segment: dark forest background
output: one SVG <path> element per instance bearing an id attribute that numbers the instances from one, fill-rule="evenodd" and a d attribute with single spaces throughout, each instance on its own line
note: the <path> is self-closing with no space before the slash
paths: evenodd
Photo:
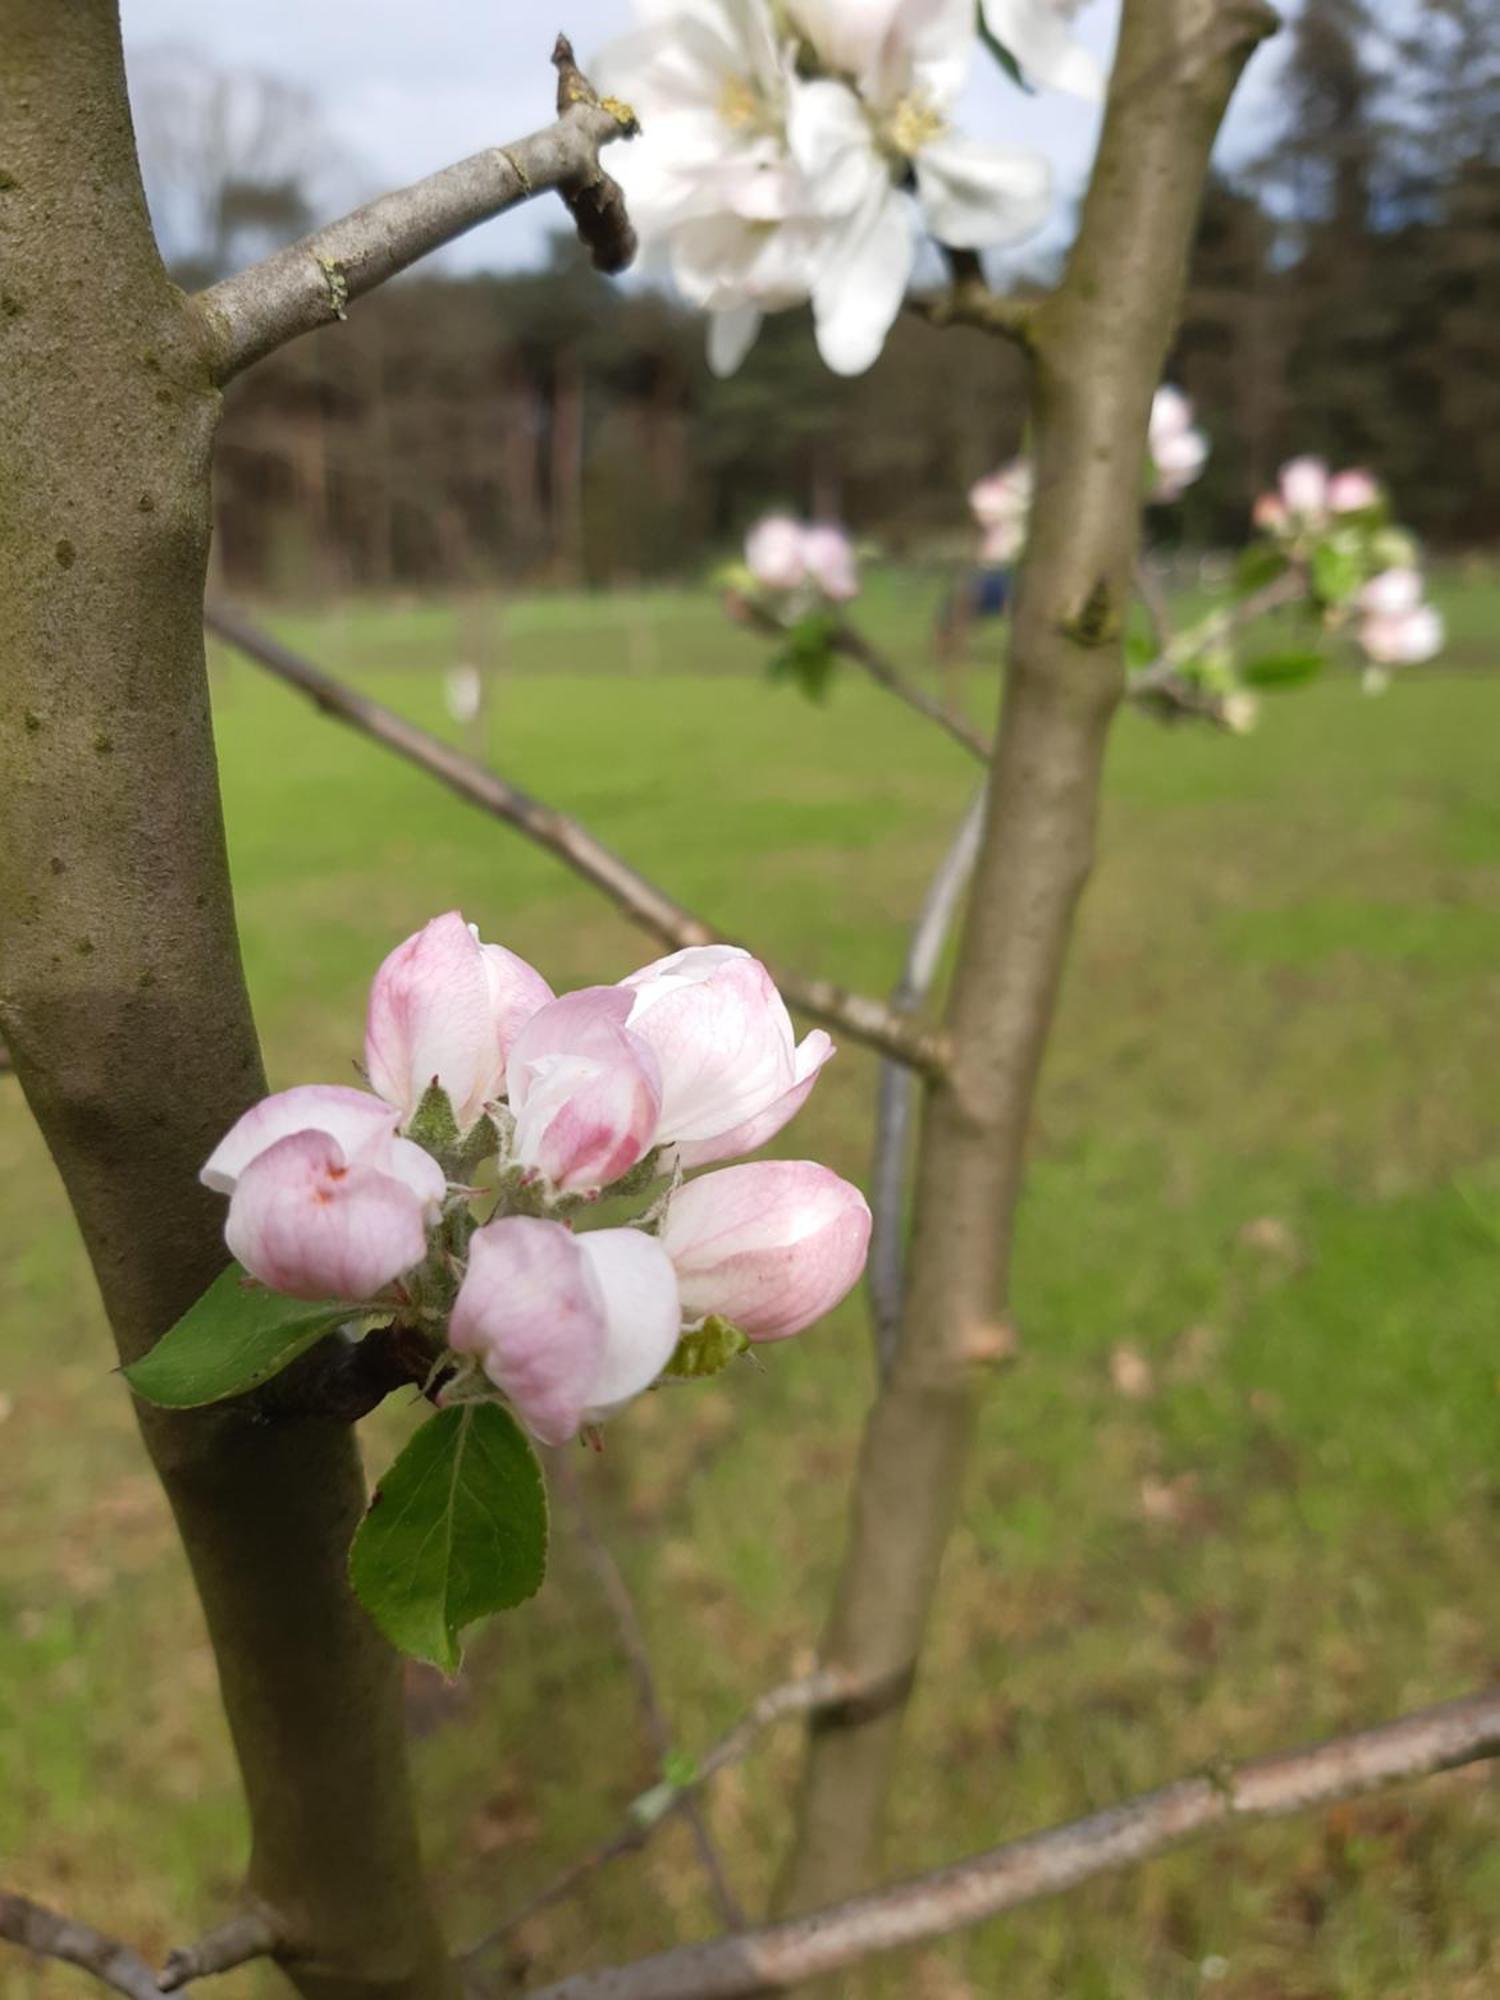
<path id="1" fill-rule="evenodd" d="M 802 314 L 774 319 L 738 377 L 715 383 L 703 362 L 703 322 L 643 285 L 622 289 L 596 277 L 559 236 L 551 269 L 507 276 L 419 277 L 376 293 L 348 322 L 279 352 L 232 391 L 219 454 L 218 560 L 235 585 L 292 591 L 531 578 L 595 583 L 690 573 L 727 549 L 750 518 L 772 503 L 836 514 L 895 553 L 967 544 L 966 483 L 1020 447 L 1020 362 L 988 339 L 903 319 L 872 373 L 844 383 L 820 366 Z M 1189 543 L 1211 546 L 1241 534 L 1252 498 L 1288 454 L 1309 450 L 1372 467 L 1396 492 L 1400 514 L 1438 549 L 1476 549 L 1500 539 L 1500 30 L 1497 0 L 1431 0 L 1399 13 L 1358 0 L 1311 0 L 1287 32 L 1275 139 L 1208 193 L 1172 375 L 1195 399 L 1215 445 L 1208 474 L 1166 526 Z M 136 96 L 153 205 L 169 217 L 184 280 L 202 281 L 309 224 L 339 177 L 312 99 L 266 79 L 213 77 L 179 53 L 146 66 Z"/>

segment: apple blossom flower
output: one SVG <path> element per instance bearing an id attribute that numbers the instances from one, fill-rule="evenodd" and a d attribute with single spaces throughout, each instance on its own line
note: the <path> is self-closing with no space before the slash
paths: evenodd
<path id="1" fill-rule="evenodd" d="M 857 562 L 853 544 L 847 533 L 835 524 L 823 523 L 810 525 L 804 532 L 804 557 L 808 578 L 823 598 L 834 603 L 849 602 L 857 596 L 859 588 Z"/>
<path id="2" fill-rule="evenodd" d="M 677 1145 L 680 1165 L 703 1165 L 762 1145 L 800 1109 L 834 1046 L 824 1031 L 813 1031 L 798 1047 L 788 1011 L 765 967 L 738 946 L 690 947 L 645 966 L 620 983 L 629 998 L 628 1029 L 653 1050 L 661 1079 L 660 1107 L 653 1143 Z"/>
<path id="3" fill-rule="evenodd" d="M 1327 501 L 1329 511 L 1335 515 L 1365 512 L 1377 506 L 1382 498 L 1382 491 L 1378 482 L 1370 472 L 1360 467 L 1342 471 L 1332 476 L 1328 482 Z"/>
<path id="4" fill-rule="evenodd" d="M 1104 84 L 1103 69 L 1091 51 L 1072 37 L 1071 26 L 1083 0 L 980 0 L 985 27 L 1033 83 L 1094 100 L 1102 97 Z"/>
<path id="5" fill-rule="evenodd" d="M 325 1132 L 310 1128 L 279 1139 L 242 1169 L 231 1197 L 225 1231 L 227 1246 L 246 1271 L 273 1290 L 300 1299 L 372 1300 L 427 1256 L 428 1228 L 437 1220 L 444 1186 L 440 1168 L 419 1148 L 395 1138 L 377 1165 L 368 1157 L 351 1159 L 339 1142 Z"/>
<path id="6" fill-rule="evenodd" d="M 865 10 L 826 0 L 642 0 L 643 24 L 600 59 L 594 73 L 642 115 L 643 133 L 618 168 L 642 240 L 665 246 L 678 288 L 710 316 L 709 359 L 717 373 L 733 373 L 754 340 L 763 314 L 811 301 L 820 354 L 836 373 L 859 374 L 876 359 L 904 295 L 915 251 L 908 185 L 913 186 L 934 236 L 956 248 L 980 248 L 1026 235 L 1044 219 L 1050 189 L 1046 162 L 1036 153 L 981 145 L 953 133 L 948 120 L 974 42 L 972 0 L 888 0 Z"/>
<path id="7" fill-rule="evenodd" d="M 249 1273 L 275 1290 L 297 1298 L 369 1300 L 426 1257 L 428 1229 L 438 1220 L 446 1190 L 443 1170 L 425 1150 L 397 1134 L 398 1112 L 377 1097 L 348 1087 L 310 1085 L 275 1094 L 248 1110 L 215 1149 L 199 1175 L 206 1185 L 231 1196 L 226 1228 L 228 1248 Z"/>
<path id="8" fill-rule="evenodd" d="M 1400 618 L 1416 610 L 1422 601 L 1424 590 L 1421 573 L 1413 567 L 1402 566 L 1385 570 L 1370 579 L 1359 592 L 1357 601 L 1360 610 L 1370 616 L 1386 619 Z"/>
<path id="9" fill-rule="evenodd" d="M 1375 666 L 1386 667 L 1422 664 L 1436 656 L 1443 648 L 1446 634 L 1443 616 L 1432 605 L 1420 604 L 1402 613 L 1368 615 L 1360 624 L 1358 635 L 1361 647 Z"/>
<path id="10" fill-rule="evenodd" d="M 1025 542 L 1035 479 L 1029 461 L 1018 458 L 1005 467 L 976 481 L 969 489 L 969 505 L 981 529 L 980 562 L 1007 566 L 1018 556 Z"/>
<path id="11" fill-rule="evenodd" d="M 1201 475 L 1208 458 L 1209 444 L 1206 435 L 1193 424 L 1193 404 L 1182 391 L 1165 384 L 1155 392 L 1149 419 L 1148 448 L 1155 476 L 1150 498 L 1160 503 L 1174 503 Z"/>
<path id="12" fill-rule="evenodd" d="M 622 986 L 582 988 L 549 1002 L 528 1019 L 511 1048 L 505 1074 L 514 1122 L 512 1159 L 523 1168 L 541 1175 L 555 1194 L 594 1193 L 628 1172 L 655 1144 L 663 1086 L 656 1055 L 649 1042 L 626 1025 L 636 996 Z"/>
<path id="13" fill-rule="evenodd" d="M 676 1270 L 683 1313 L 689 1322 L 714 1314 L 728 1320 L 754 1342 L 790 1337 L 832 1309 L 852 1288 L 865 1262 L 871 1226 L 870 1212 L 859 1191 L 829 1170 L 811 1162 L 768 1161 L 730 1167 L 689 1182 L 673 1195 L 659 1239 Z"/>
<path id="14" fill-rule="evenodd" d="M 455 1351 L 475 1355 L 488 1378 L 507 1396 L 521 1419 L 541 1441 L 558 1446 L 576 1434 L 581 1424 L 601 1418 L 645 1389 L 668 1362 L 679 1337 L 681 1318 L 675 1270 L 657 1240 L 637 1229 L 614 1229 L 576 1235 L 555 1221 L 513 1216 L 494 1220 L 477 1231 L 470 1242 L 467 1269 L 451 1315 L 448 1343 Z"/>
<path id="15" fill-rule="evenodd" d="M 745 542 L 745 562 L 755 582 L 770 591 L 789 592 L 798 589 L 807 579 L 804 527 L 790 516 L 772 515 L 761 519 L 750 531 Z"/>
<path id="16" fill-rule="evenodd" d="M 805 589 L 831 603 L 848 602 L 859 593 L 857 562 L 852 542 L 844 529 L 832 524 L 805 524 L 783 514 L 764 517 L 750 530 L 745 543 L 745 561 L 753 579 L 762 589 L 787 595 Z"/>
<path id="17" fill-rule="evenodd" d="M 502 1091 L 508 1050 L 525 1021 L 553 998 L 550 986 L 529 964 L 500 945 L 484 945 L 456 910 L 436 918 L 395 949 L 377 970 L 370 994 L 365 1043 L 366 1070 L 373 1088 L 409 1120 L 434 1082 L 447 1093 L 460 1131 L 467 1130 Z"/>
<path id="18" fill-rule="evenodd" d="M 1305 455 L 1290 460 L 1282 466 L 1279 476 L 1279 495 L 1288 515 L 1306 522 L 1319 521 L 1325 516 L 1328 502 L 1329 475 L 1326 464 L 1321 458 Z"/>

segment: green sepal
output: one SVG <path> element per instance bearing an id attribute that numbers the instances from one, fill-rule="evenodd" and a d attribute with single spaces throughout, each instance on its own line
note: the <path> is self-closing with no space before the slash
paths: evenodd
<path id="1" fill-rule="evenodd" d="M 811 699 L 819 702 L 827 697 L 837 665 L 833 642 L 840 621 L 830 613 L 816 610 L 799 619 L 786 630 L 783 640 L 768 660 L 768 674 L 772 680 L 790 680 Z"/>
<path id="2" fill-rule="evenodd" d="M 437 1158 L 444 1159 L 455 1151 L 461 1136 L 451 1101 L 445 1089 L 435 1079 L 424 1092 L 412 1117 L 405 1128 L 407 1137 Z"/>
<path id="3" fill-rule="evenodd" d="M 480 1617 L 523 1603 L 539 1589 L 546 1571 L 549 1514 L 541 1470 L 531 1446 L 511 1413 L 498 1403 L 480 1402 L 443 1410 L 421 1426 L 382 1478 L 351 1546 L 348 1571 L 356 1596 L 386 1637 L 402 1652 L 455 1674 L 462 1659 L 461 1631 Z"/>
<path id="4" fill-rule="evenodd" d="M 738 1356 L 749 1349 L 750 1341 L 743 1332 L 719 1316 L 710 1315 L 699 1328 L 683 1333 L 663 1372 L 664 1376 L 683 1379 L 700 1379 L 718 1374 Z"/>
<path id="5" fill-rule="evenodd" d="M 123 1369 L 128 1385 L 146 1401 L 167 1408 L 191 1408 L 217 1402 L 253 1389 L 275 1376 L 320 1340 L 358 1316 L 346 1302 L 310 1302 L 287 1298 L 252 1281 L 238 1264 L 231 1264 L 144 1357 Z"/>

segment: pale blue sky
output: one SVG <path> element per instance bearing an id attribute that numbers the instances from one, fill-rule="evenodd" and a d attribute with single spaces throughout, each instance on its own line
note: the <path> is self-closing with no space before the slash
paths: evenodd
<path id="1" fill-rule="evenodd" d="M 221 67 L 259 68 L 299 82 L 317 93 L 335 137 L 353 155 L 369 185 L 363 192 L 413 179 L 445 162 L 531 130 L 551 116 L 549 50 L 557 26 L 566 28 L 583 58 L 632 22 L 631 0 L 560 0 L 555 11 L 507 0 L 257 0 L 246 6 L 209 10 L 201 0 L 121 0 L 128 52 L 168 42 L 199 49 Z M 1096 138 L 1098 114 L 1085 104 L 1053 93 L 1024 97 L 981 56 L 963 119 L 974 133 L 1041 147 L 1054 160 L 1059 198 L 1051 240 L 1061 240 L 1072 201 L 1081 187 Z M 483 227 L 446 255 L 458 267 L 509 265 L 533 259 L 546 231 L 557 224 L 555 205 L 548 202 Z M 1256 142 L 1274 114 L 1274 54 L 1260 53 L 1233 109 L 1224 144 L 1230 158 Z M 1111 45 L 1119 0 L 1090 0 L 1081 16 L 1081 33 L 1102 52 Z"/>

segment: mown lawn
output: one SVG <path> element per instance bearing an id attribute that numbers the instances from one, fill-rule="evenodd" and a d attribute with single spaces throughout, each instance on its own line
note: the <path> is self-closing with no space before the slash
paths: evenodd
<path id="1" fill-rule="evenodd" d="M 1453 583 L 1454 654 L 1373 702 L 1342 680 L 1269 703 L 1260 732 L 1240 742 L 1121 719 L 1111 759 L 1102 846 L 1044 1085 L 1016 1276 L 1020 1358 L 994 1381 L 904 1757 L 891 1867 L 925 1866 L 1202 1766 L 1378 1718 L 1500 1673 L 1494 1551 L 1500 1519 L 1500 675 L 1500 592 Z M 784 961 L 878 990 L 895 976 L 905 917 L 973 782 L 960 753 L 853 679 L 820 709 L 760 678 L 760 650 L 699 595 L 355 609 L 275 622 L 409 714 L 444 727 L 437 667 L 482 649 L 494 670 L 489 749 L 511 777 L 578 813 L 664 885 Z M 73 1907 L 153 1948 L 222 1910 L 244 1860 L 244 1833 L 206 1649 L 163 1506 L 144 1464 L 63 1200 L 12 1082 L 0 1090 L 0 1411 L 7 1523 L 0 1586 L 0 1839 L 6 1884 Z M 1500 1789 L 1482 1769 L 1322 1817 L 1213 1843 L 888 1967 L 878 1990 L 930 2000 L 1181 2000 L 1478 1999 L 1500 1985 Z M 432 912 L 454 904 L 564 984 L 614 978 L 654 951 L 551 861 L 234 661 L 215 667 L 226 799 L 246 950 L 273 1082 L 349 1075 L 367 977 L 384 950 Z M 757 1690 L 809 1661 L 839 1553 L 843 1488 L 872 1381 L 862 1309 L 855 1303 L 756 1372 L 640 1403 L 577 1468 L 594 1513 L 636 1587 L 681 1746 L 704 1746 Z M 454 1935 L 477 1935 L 614 1824 L 654 1771 L 609 1619 L 564 1522 L 544 1596 L 479 1641 L 457 1686 L 414 1673 L 410 1699 L 433 1863 Z M 703 1932 L 712 1922 L 688 1841 L 675 1829 L 519 1933 L 538 1975 Z M 747 1901 L 766 1896 L 783 1842 L 797 1755 L 790 1732 L 717 1786 L 712 1817 Z M 873 1063 L 846 1048 L 788 1141 L 860 1178 L 869 1146 Z M 937 583 L 910 577 L 883 590 L 893 643 L 917 658 Z M 69 1992 L 71 1975 L 0 1959 L 0 1995 Z M 367 1429 L 377 1468 L 408 1419 L 392 1410 Z M 979 713 L 993 696 L 992 650 L 968 689 Z"/>

